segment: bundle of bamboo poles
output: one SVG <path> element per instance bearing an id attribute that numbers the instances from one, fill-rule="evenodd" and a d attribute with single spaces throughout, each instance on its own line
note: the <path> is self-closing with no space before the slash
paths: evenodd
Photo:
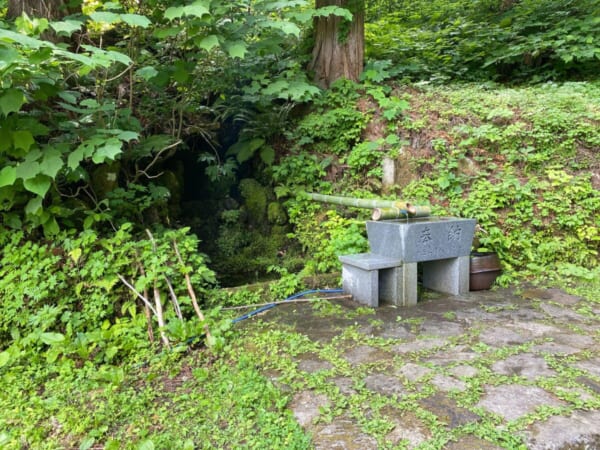
<path id="1" fill-rule="evenodd" d="M 372 215 L 372 220 L 377 221 L 404 218 L 410 218 L 425 217 L 429 216 L 431 211 L 429 207 L 416 205 L 400 200 L 363 199 L 357 198 L 337 196 L 313 193 L 307 193 L 309 198 L 316 201 L 340 205 L 373 210 Z"/>

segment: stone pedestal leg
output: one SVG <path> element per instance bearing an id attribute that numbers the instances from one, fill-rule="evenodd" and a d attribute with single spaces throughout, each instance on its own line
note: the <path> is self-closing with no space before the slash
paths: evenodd
<path id="1" fill-rule="evenodd" d="M 417 304 L 417 263 L 402 263 L 402 265 L 397 267 L 379 270 L 379 294 L 381 300 L 399 306 L 413 306 Z"/>
<path id="2" fill-rule="evenodd" d="M 459 256 L 461 257 L 423 262 L 423 287 L 437 291 L 453 295 L 457 295 L 469 292 L 469 256 Z"/>
<path id="3" fill-rule="evenodd" d="M 379 283 L 378 270 L 366 270 L 350 265 L 344 264 L 342 269 L 343 291 L 352 295 L 355 300 L 370 307 L 379 307 Z"/>

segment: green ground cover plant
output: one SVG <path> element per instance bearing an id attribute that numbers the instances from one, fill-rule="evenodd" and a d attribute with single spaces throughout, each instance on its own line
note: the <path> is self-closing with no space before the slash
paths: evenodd
<path id="1" fill-rule="evenodd" d="M 558 0 L 491 1 L 487 0 L 467 2 L 442 0 L 418 1 L 393 0 L 388 2 L 374 2 L 368 11 L 374 17 L 367 25 L 367 54 L 375 60 L 389 60 L 392 64 L 391 71 L 397 76 L 415 80 L 430 80 L 436 82 L 448 80 L 499 80 L 511 82 L 518 80 L 536 81 L 594 78 L 598 67 L 598 3 L 592 0 Z"/>
<path id="2" fill-rule="evenodd" d="M 474 217 L 480 225 L 474 249 L 497 251 L 504 265 L 500 285 L 522 282 L 560 286 L 587 299 L 576 307 L 580 315 L 592 320 L 600 303 L 600 222 L 599 165 L 600 86 L 590 78 L 598 71 L 598 5 L 591 0 L 455 1 L 367 1 L 367 51 L 371 59 L 359 83 L 339 80 L 326 92 L 313 85 L 304 69 L 309 58 L 310 24 L 320 13 L 308 2 L 198 0 L 186 6 L 167 2 L 84 2 L 76 14 L 56 20 L 38 17 L 5 18 L 9 2 L 0 0 L 0 405 L 0 448 L 311 448 L 310 439 L 287 410 L 293 394 L 308 387 L 333 399 L 318 418 L 325 423 L 347 414 L 383 448 L 392 447 L 387 437 L 393 415 L 409 413 L 431 429 L 431 448 L 440 448 L 462 433 L 471 432 L 500 446 L 520 448 L 518 433 L 529 421 L 558 414 L 556 409 L 538 410 L 504 430 L 490 413 L 473 431 L 468 424 L 450 431 L 417 403 L 434 390 L 430 374 L 422 391 L 407 381 L 408 395 L 402 405 L 366 390 L 364 376 L 428 357 L 437 349 L 414 351 L 407 358 L 353 367 L 341 356 L 342 349 L 369 345 L 385 353 L 397 341 L 361 334 L 357 322 L 364 320 L 375 330 L 383 325 L 367 307 L 347 312 L 337 303 L 325 301 L 313 303 L 315 318 L 352 321 L 329 345 L 313 342 L 291 329 L 231 330 L 236 312 L 220 308 L 280 300 L 306 288 L 307 277 L 340 272 L 339 255 L 369 251 L 363 223 L 370 213 L 350 208 L 331 208 L 306 200 L 305 191 L 373 197 L 404 198 L 431 205 L 435 213 Z M 479 372 L 460 401 L 472 408 L 480 398 L 482 384 L 507 381 L 489 372 L 496 359 L 525 352 L 525 347 L 507 346 L 498 350 L 474 345 Z M 583 401 L 567 390 L 582 372 L 565 365 L 573 361 L 547 356 L 547 362 L 559 374 L 542 385 L 577 408 L 597 407 L 597 396 Z M 183 204 L 185 164 L 195 180 L 207 181 L 194 194 L 228 206 L 183 216 L 198 205 Z M 257 289 L 219 290 L 217 281 L 232 273 L 255 280 L 264 275 L 278 279 Z M 332 366 L 307 376 L 290 357 L 313 352 Z M 383 160 L 395 162 L 399 175 L 394 186 L 382 185 Z M 333 374 L 349 378 L 355 393 L 347 398 L 327 378 Z M 416 333 L 423 320 L 400 317 L 397 323 Z M 290 391 L 266 378 L 265 370 L 277 371 Z M 212 261 L 198 251 L 201 239 L 216 254 Z M 478 330 L 451 343 L 470 345 Z M 452 79 L 474 83 L 436 86 L 436 82 Z M 546 83 L 506 87 L 497 81 Z M 347 18 L 350 12 L 333 7 L 327 9 Z M 186 219 L 195 226 L 192 233 L 182 226 Z M 583 333 L 581 325 L 571 324 L 574 333 Z"/>
<path id="3" fill-rule="evenodd" d="M 46 380 L 40 380 L 40 367 L 33 366 L 16 376 L 5 376 L 1 391 L 0 445 L 6 449 L 31 448 L 47 449 L 60 448 L 153 449 L 167 448 L 180 449 L 207 449 L 233 446 L 239 448 L 309 448 L 309 439 L 285 408 L 288 398 L 277 389 L 257 370 L 254 360 L 245 355 L 243 349 L 231 348 L 216 358 L 209 353 L 166 353 L 158 356 L 148 353 L 139 356 L 147 359 L 140 364 L 125 364 L 112 368 L 88 366 L 50 373 Z"/>
<path id="4" fill-rule="evenodd" d="M 277 193 L 286 200 L 290 219 L 295 226 L 293 235 L 318 262 L 310 270 L 322 270 L 335 268 L 335 257 L 345 251 L 365 249 L 364 244 L 348 248 L 348 242 L 358 244 L 364 237 L 363 227 L 352 230 L 349 218 L 367 219 L 368 212 L 313 204 L 291 194 L 302 189 L 338 193 L 361 197 L 388 196 L 431 205 L 435 215 L 454 215 L 478 219 L 478 230 L 474 250 L 498 252 L 502 260 L 504 272 L 498 283 L 506 284 L 516 279 L 535 278 L 537 282 L 555 282 L 560 279 L 591 281 L 599 261 L 600 224 L 597 212 L 600 207 L 597 127 L 600 119 L 600 93 L 597 83 L 568 83 L 560 85 L 550 83 L 539 87 L 504 88 L 475 85 L 455 85 L 451 88 L 427 86 L 404 89 L 388 86 L 386 96 L 407 102 L 402 114 L 383 117 L 381 102 L 347 101 L 344 107 L 362 110 L 368 103 L 372 117 L 363 126 L 361 138 L 348 151 L 348 163 L 329 152 L 322 152 L 313 142 L 305 149 L 303 140 L 288 136 L 297 144 L 291 155 L 273 167 Z M 277 174 L 290 172 L 289 165 L 297 158 L 305 158 L 309 151 L 319 170 L 300 187 Z M 373 178 L 384 157 L 394 160 L 402 178 L 384 195 L 381 181 Z M 335 137 L 314 135 L 326 148 L 335 148 Z M 374 91 L 369 82 L 354 87 L 368 98 Z M 324 241 L 313 238 L 325 232 L 329 238 L 327 247 L 315 243 Z M 325 258 L 324 251 L 331 255 L 328 264 L 317 264 Z M 349 219 L 340 220 L 340 214 Z"/>

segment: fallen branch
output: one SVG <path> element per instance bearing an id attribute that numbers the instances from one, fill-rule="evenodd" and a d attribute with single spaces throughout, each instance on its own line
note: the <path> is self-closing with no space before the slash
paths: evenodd
<path id="1" fill-rule="evenodd" d="M 154 343 L 155 340 L 154 335 L 152 319 L 152 315 L 148 304 L 144 304 L 144 311 L 147 323 L 147 331 L 150 342 Z M 144 268 L 142 264 L 138 262 L 137 266 L 141 273 L 145 278 L 145 272 Z M 144 298 L 148 299 L 149 295 L 147 287 L 144 287 Z M 139 255 L 137 255 L 137 256 L 139 260 Z"/>
<path id="2" fill-rule="evenodd" d="M 137 291 L 133 285 L 127 281 L 124 277 L 119 274 L 117 274 L 117 276 L 133 293 L 137 295 L 152 312 L 157 316 L 157 312 L 153 305 L 150 302 L 150 301 Z"/>
<path id="3" fill-rule="evenodd" d="M 172 284 L 167 276 L 164 276 L 165 280 L 167 284 L 169 290 L 170 296 L 175 312 L 177 316 L 180 320 L 183 320 L 182 312 L 181 311 L 177 296 L 172 285 Z"/>
<path id="4" fill-rule="evenodd" d="M 195 311 L 201 322 L 205 322 L 205 317 L 202 312 L 197 301 L 197 298 L 194 291 L 189 274 L 186 272 L 184 275 L 186 282 L 187 288 Z M 173 239 L 173 246 L 179 262 L 185 269 L 185 265 L 184 263 L 176 241 Z M 207 324 L 205 324 L 204 328 L 207 339 L 211 339 L 211 334 Z"/>
<path id="5" fill-rule="evenodd" d="M 153 287 L 154 297 L 156 316 L 159 328 L 160 335 L 163 342 L 167 348 L 170 348 L 170 343 L 168 337 L 166 336 L 165 329 L 166 324 L 165 324 L 161 298 L 160 293 L 156 279 L 154 279 Z M 153 251 L 157 254 L 157 248 L 156 243 L 150 230 L 146 229 L 146 231 L 151 241 L 153 247 Z"/>
<path id="6" fill-rule="evenodd" d="M 145 304 L 144 307 L 144 311 L 146 319 L 147 325 L 147 329 L 148 337 L 150 342 L 153 343 L 155 342 L 151 311 L 150 312 L 149 306 Z M 144 290 L 144 294 L 147 299 L 148 296 L 148 292 L 147 288 L 145 289 Z"/>

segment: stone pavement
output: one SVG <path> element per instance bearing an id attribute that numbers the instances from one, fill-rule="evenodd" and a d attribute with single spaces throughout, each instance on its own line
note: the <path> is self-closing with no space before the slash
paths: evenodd
<path id="1" fill-rule="evenodd" d="M 265 373 L 291 396 L 289 406 L 298 421 L 312 436 L 314 447 L 320 449 L 365 449 L 388 448 L 500 449 L 505 448 L 552 449 L 600 449 L 600 304 L 572 296 L 556 289 L 522 289 L 518 291 L 502 290 L 474 292 L 456 297 L 429 292 L 422 295 L 417 306 L 409 308 L 381 307 L 375 310 L 364 308 L 349 300 L 332 300 L 319 307 L 307 303 L 285 304 L 273 309 L 255 322 L 260 332 L 269 332 L 280 344 L 277 362 L 265 364 Z M 276 329 L 282 329 L 290 343 L 285 343 L 284 334 L 274 335 Z"/>

